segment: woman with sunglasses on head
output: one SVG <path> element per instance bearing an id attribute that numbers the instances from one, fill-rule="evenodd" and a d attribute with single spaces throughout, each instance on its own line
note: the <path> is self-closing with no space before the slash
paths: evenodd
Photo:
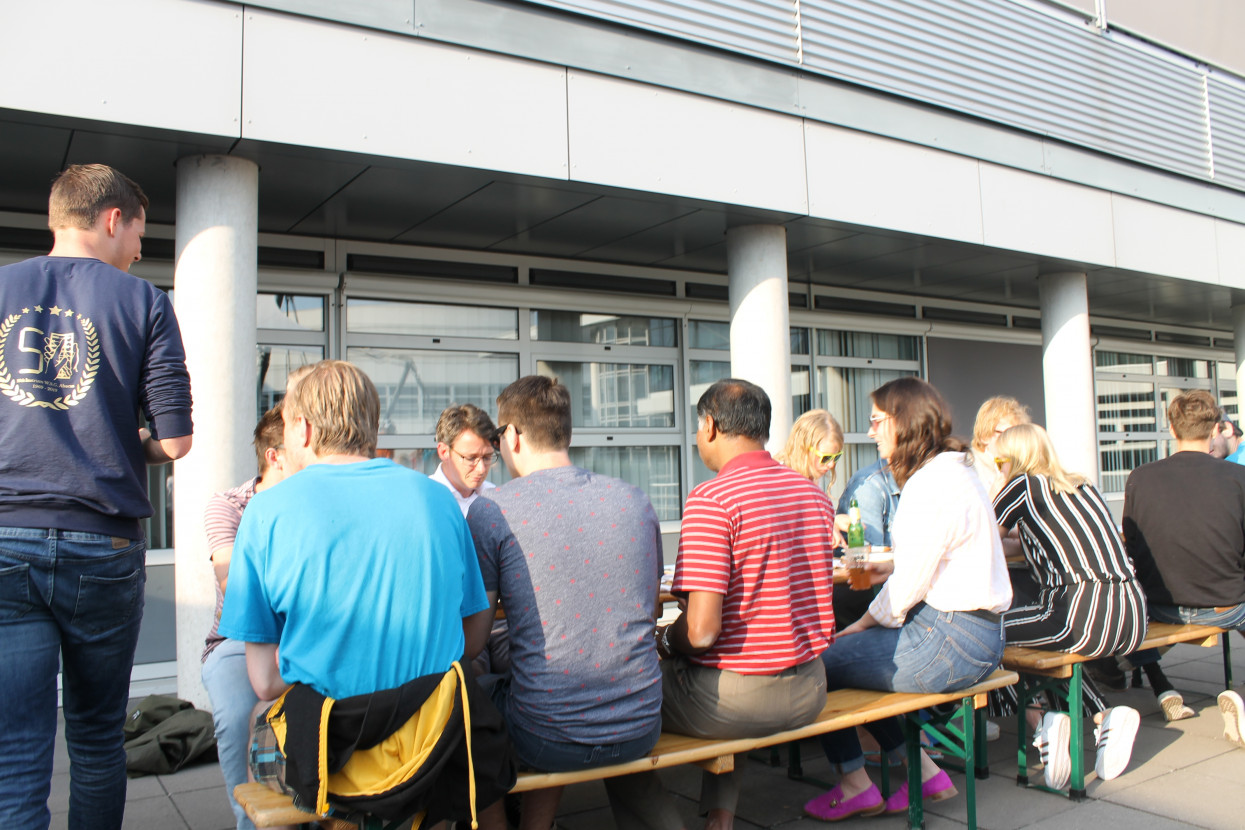
<path id="1" fill-rule="evenodd" d="M 1002 534 L 1019 527 L 1021 547 L 1029 566 L 1028 578 L 1036 582 L 1035 601 L 1011 609 L 1004 617 L 1007 644 L 1098 657 L 1131 653 L 1138 647 L 1146 632 L 1146 602 L 1114 521 L 1099 491 L 1085 477 L 1065 471 L 1044 428 L 1022 423 L 1003 431 L 994 444 L 994 461 L 1005 483 L 993 502 Z M 1087 677 L 1083 689 L 1086 709 L 1100 725 L 1096 770 L 1100 779 L 1109 780 L 1119 775 L 1128 765 L 1139 714 L 1129 707 L 1109 707 Z M 1047 785 L 1057 790 L 1066 786 L 1070 769 L 1070 716 L 1048 711 L 1038 724 L 1039 712 L 1032 710 L 1027 715 L 1035 728 L 1034 743 L 1042 753 Z M 1016 708 L 1016 692 L 1010 688 L 995 698 L 1004 711 Z"/>
<path id="2" fill-rule="evenodd" d="M 1004 646 L 1001 612 L 1010 606 L 1011 592 L 995 516 L 963 442 L 952 436 L 949 409 L 933 386 L 916 378 L 900 378 L 873 391 L 870 433 L 902 491 L 892 526 L 893 570 L 863 617 L 840 632 L 837 640 L 822 655 L 829 688 L 860 688 L 906 692 L 942 693 L 971 686 L 988 676 L 999 664 Z M 841 730 L 822 737 L 827 757 L 841 772 L 838 786 L 804 805 L 807 815 L 832 822 L 853 816 L 905 812 L 909 797 L 906 784 L 885 801 L 865 771 L 863 752 L 854 730 Z M 948 776 L 921 752 L 922 796 L 938 800 L 957 794 Z M 883 751 L 893 758 L 904 758 L 901 722 L 896 718 L 867 725 Z"/>

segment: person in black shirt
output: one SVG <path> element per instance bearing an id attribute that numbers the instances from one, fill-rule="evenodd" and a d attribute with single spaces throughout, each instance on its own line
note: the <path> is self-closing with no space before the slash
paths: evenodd
<path id="1" fill-rule="evenodd" d="M 1219 409 L 1209 392 L 1197 389 L 1174 397 L 1168 409 L 1168 419 L 1177 447 L 1172 456 L 1135 468 L 1126 484 L 1123 527 L 1126 548 L 1134 562 L 1139 580 L 1147 596 L 1150 619 L 1170 624 L 1197 623 L 1245 631 L 1245 467 L 1216 459 L 1209 454 L 1213 430 L 1217 427 Z M 1238 693 L 1229 689 L 1218 696 L 1228 738 L 1240 746 L 1245 732 L 1245 707 Z"/>

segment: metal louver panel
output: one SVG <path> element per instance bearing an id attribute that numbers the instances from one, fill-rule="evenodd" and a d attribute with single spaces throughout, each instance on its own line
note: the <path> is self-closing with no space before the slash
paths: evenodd
<path id="1" fill-rule="evenodd" d="M 1210 176 L 1201 74 L 1017 4 L 995 0 L 801 0 L 805 66 L 816 71 L 1171 170 L 1203 178 Z"/>
<path id="2" fill-rule="evenodd" d="M 796 0 L 532 0 L 540 5 L 559 8 L 654 31 L 680 38 L 697 41 L 790 64 L 798 61 L 797 8 Z"/>
<path id="3" fill-rule="evenodd" d="M 1208 80 L 1210 127 L 1214 151 L 1214 180 L 1225 185 L 1245 189 L 1245 88 L 1235 84 L 1228 83 L 1211 76 Z"/>

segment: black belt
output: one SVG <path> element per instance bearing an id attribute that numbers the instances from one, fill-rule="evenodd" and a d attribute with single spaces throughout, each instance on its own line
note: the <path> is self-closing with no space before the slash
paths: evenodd
<path id="1" fill-rule="evenodd" d="M 948 612 L 973 616 L 993 624 L 997 624 L 1001 622 L 1002 617 L 999 613 L 983 609 L 976 609 L 974 610 Z M 928 604 L 923 600 L 911 608 L 905 617 L 905 623 L 911 621 L 917 613 Z"/>

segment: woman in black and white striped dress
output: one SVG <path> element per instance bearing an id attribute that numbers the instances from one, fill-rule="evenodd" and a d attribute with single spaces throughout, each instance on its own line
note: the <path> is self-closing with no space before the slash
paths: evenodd
<path id="1" fill-rule="evenodd" d="M 1082 476 L 1064 471 L 1043 427 L 1026 423 L 1003 431 L 995 445 L 995 461 L 1006 482 L 993 503 L 1002 532 L 1018 527 L 1021 546 L 1037 589 L 1034 602 L 1014 607 L 1003 616 L 1007 644 L 1100 657 L 1133 652 L 1145 636 L 1147 613 L 1145 599 L 1110 512 L 1097 488 Z M 1126 707 L 1109 707 L 1089 682 L 1085 684 L 1086 707 L 1102 724 L 1099 729 L 1111 740 L 1110 729 L 1115 728 L 1117 749 L 1105 754 L 1101 739 L 1099 747 L 1099 778 L 1114 778 L 1127 764 L 1138 713 Z M 1066 715 L 1047 713 L 1034 742 L 1064 743 L 1067 733 Z M 1055 769 L 1053 779 L 1057 784 L 1061 770 Z"/>

